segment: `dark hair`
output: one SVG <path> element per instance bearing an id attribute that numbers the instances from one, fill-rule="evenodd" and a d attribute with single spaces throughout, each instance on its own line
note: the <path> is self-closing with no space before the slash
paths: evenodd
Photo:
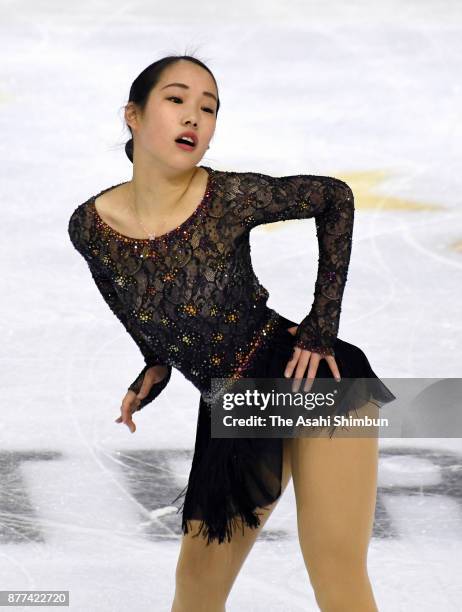
<path id="1" fill-rule="evenodd" d="M 190 55 L 171 55 L 162 58 L 151 64 L 140 73 L 133 82 L 130 89 L 128 102 L 133 102 L 143 111 L 145 107 L 150 93 L 152 89 L 159 81 L 163 72 L 167 67 L 176 63 L 181 60 L 185 60 L 193 62 L 208 71 L 214 81 L 218 92 L 218 87 L 214 76 L 210 69 L 199 59 Z M 125 143 L 125 153 L 133 164 L 133 136 Z M 220 106 L 220 101 L 218 96 L 216 115 Z M 127 126 L 131 133 L 132 133 L 130 126 Z"/>

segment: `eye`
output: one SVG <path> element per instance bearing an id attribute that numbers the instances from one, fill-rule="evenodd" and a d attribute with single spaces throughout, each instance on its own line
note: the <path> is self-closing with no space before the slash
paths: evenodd
<path id="1" fill-rule="evenodd" d="M 209 107 L 205 107 L 202 109 L 210 113 L 215 114 L 215 110 Z M 181 102 L 182 102 L 181 98 L 180 98 L 176 96 L 171 96 L 166 99 L 168 100 L 178 100 Z"/>

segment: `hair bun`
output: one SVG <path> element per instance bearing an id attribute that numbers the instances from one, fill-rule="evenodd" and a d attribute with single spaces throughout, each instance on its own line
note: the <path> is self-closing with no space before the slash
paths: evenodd
<path id="1" fill-rule="evenodd" d="M 125 151 L 127 156 L 132 163 L 133 163 L 133 138 L 131 138 L 126 142 L 125 147 Z"/>

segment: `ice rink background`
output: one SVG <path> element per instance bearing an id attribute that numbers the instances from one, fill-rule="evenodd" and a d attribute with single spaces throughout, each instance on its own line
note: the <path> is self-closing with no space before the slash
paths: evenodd
<path id="1" fill-rule="evenodd" d="M 348 182 L 356 197 L 355 233 L 348 281 L 344 296 L 339 337 L 362 347 L 379 377 L 460 377 L 461 365 L 462 226 L 460 208 L 462 7 L 457 1 L 309 2 L 160 3 L 109 1 L 70 3 L 24 1 L 0 2 L 1 104 L 3 338 L 0 515 L 0 589 L 69 590 L 72 611 L 169 611 L 174 589 L 174 572 L 179 549 L 179 515 L 162 511 L 186 483 L 194 440 L 199 394 L 177 370 L 160 398 L 136 416 L 137 433 L 115 423 L 124 391 L 144 364 L 137 348 L 98 294 L 84 262 L 68 241 L 67 224 L 74 207 L 105 187 L 130 179 L 132 167 L 122 148 L 128 137 L 122 121 L 130 84 L 143 68 L 166 54 L 192 52 L 208 64 L 218 80 L 221 103 L 216 134 L 202 163 L 218 169 L 253 170 L 277 176 L 302 173 L 335 176 Z M 381 439 L 377 511 L 369 555 L 369 571 L 380 612 L 461 610 L 462 529 L 461 440 L 453 439 Z M 317 609 L 298 544 L 294 493 L 290 484 L 243 567 L 228 601 L 228 612 L 298 612 Z M 299 322 L 311 308 L 318 250 L 313 219 L 256 228 L 252 233 L 252 256 L 257 275 L 271 293 L 270 307 Z"/>

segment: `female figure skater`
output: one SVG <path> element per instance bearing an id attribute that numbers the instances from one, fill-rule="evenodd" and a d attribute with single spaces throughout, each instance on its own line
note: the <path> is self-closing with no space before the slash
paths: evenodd
<path id="1" fill-rule="evenodd" d="M 371 416 L 383 404 L 396 398 L 374 374 L 362 349 L 337 338 L 341 304 L 350 257 L 355 202 L 350 187 L 341 180 L 327 176 L 301 175 L 277 177 L 251 172 L 221 171 L 198 165 L 213 137 L 220 103 L 216 81 L 209 69 L 199 59 L 185 55 L 166 57 L 148 66 L 133 82 L 124 116 L 132 135 L 124 150 L 133 164 L 133 179 L 105 189 L 76 208 L 69 221 L 70 240 L 86 261 L 100 293 L 137 344 L 146 364 L 126 393 L 117 422 L 136 430 L 132 416 L 163 391 L 175 366 L 201 391 L 195 448 L 189 480 L 184 493 L 181 548 L 176 570 L 176 585 L 172 612 L 221 612 L 242 564 L 292 476 L 296 497 L 298 534 L 302 553 L 318 605 L 323 612 L 371 612 L 377 610 L 367 571 L 366 556 L 374 518 L 378 456 L 377 437 L 319 437 L 267 439 L 217 439 L 210 436 L 210 378 L 263 377 L 364 377 L 370 380 L 367 402 L 354 407 Z M 265 305 L 269 296 L 251 269 L 249 231 L 261 223 L 315 217 L 319 249 L 319 265 L 312 309 L 298 326 Z"/>

